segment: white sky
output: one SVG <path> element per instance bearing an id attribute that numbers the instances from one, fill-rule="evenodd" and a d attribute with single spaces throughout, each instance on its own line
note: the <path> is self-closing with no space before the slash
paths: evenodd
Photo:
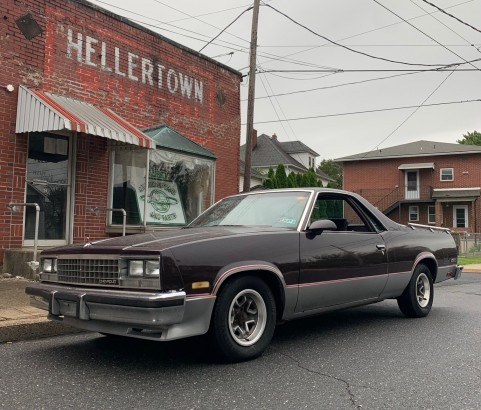
<path id="1" fill-rule="evenodd" d="M 278 72 L 257 74 L 254 125 L 259 134 L 277 134 L 279 141 L 301 140 L 320 154 L 320 160 L 334 158 L 423 139 L 454 143 L 468 131 L 481 130 L 481 101 L 422 107 L 413 114 L 415 108 L 350 115 L 329 115 L 429 104 L 449 103 L 481 99 L 481 61 L 463 65 L 454 71 L 412 73 L 404 72 L 318 72 L 310 73 Z M 422 0 L 264 0 L 260 7 L 257 63 L 260 70 L 316 70 L 328 68 L 347 70 L 424 70 L 438 67 L 397 64 L 367 57 L 331 44 L 273 10 L 271 6 L 320 35 L 358 51 L 382 58 L 418 64 L 453 64 L 481 58 L 481 33 L 440 12 Z M 198 51 L 252 4 L 247 0 L 174 0 L 90 0 L 95 4 L 129 18 L 186 46 Z M 246 12 L 201 52 L 247 75 L 249 60 L 249 48 L 252 14 L 251 10 Z M 481 0 L 432 0 L 431 2 L 481 31 Z M 241 114 L 241 143 L 245 140 L 248 81 L 246 77 L 241 88 L 242 109 Z M 401 74 L 393 78 L 331 88 L 326 87 Z"/>

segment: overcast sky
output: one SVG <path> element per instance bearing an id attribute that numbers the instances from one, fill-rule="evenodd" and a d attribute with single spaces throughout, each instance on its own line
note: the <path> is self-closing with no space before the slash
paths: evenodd
<path id="1" fill-rule="evenodd" d="M 439 11 L 422 0 L 265 0 L 261 5 L 259 18 L 256 91 L 254 126 L 260 134 L 277 134 L 279 141 L 301 140 L 320 154 L 320 160 L 340 157 L 419 140 L 428 140 L 454 143 L 468 131 L 481 130 L 481 101 L 467 102 L 481 99 L 481 61 L 467 63 L 472 60 L 481 59 L 481 31 L 481 10 L 481 0 L 429 0 L 435 5 L 475 28 L 470 27 Z M 244 11 L 252 5 L 248 0 L 136 0 L 91 0 L 95 4 L 136 21 L 198 52 L 241 14 L 232 25 L 201 52 L 243 73 L 248 73 L 252 10 Z M 241 143 L 245 141 L 248 80 L 246 76 L 241 87 Z M 442 66 L 457 63 L 461 65 L 442 70 L 434 70 Z"/>

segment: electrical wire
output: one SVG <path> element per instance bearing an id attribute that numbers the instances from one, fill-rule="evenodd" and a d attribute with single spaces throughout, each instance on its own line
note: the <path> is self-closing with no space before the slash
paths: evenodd
<path id="1" fill-rule="evenodd" d="M 424 106 L 424 105 L 439 89 L 449 78 L 454 72 L 455 71 L 453 71 L 448 74 L 438 86 L 424 99 L 422 103 L 413 110 L 396 128 L 392 131 L 381 141 L 374 147 L 370 150 L 372 151 L 378 147 L 386 141 L 396 132 L 408 121 L 409 121 L 420 108 Z"/>
<path id="2" fill-rule="evenodd" d="M 385 108 L 368 110 L 356 111 L 352 112 L 329 114 L 311 116 L 292 118 L 281 120 L 255 121 L 255 124 L 263 124 L 274 123 L 280 121 L 297 121 L 313 119 L 345 116 L 352 115 L 373 113 L 380 112 L 385 112 L 392 111 L 415 108 L 419 105 L 409 105 L 411 106 L 406 106 Z M 461 104 L 476 102 L 481 102 L 481 99 L 471 99 L 467 100 L 444 102 L 428 104 L 421 105 L 424 107 L 443 106 Z"/>
<path id="3" fill-rule="evenodd" d="M 481 33 L 481 30 L 478 29 L 470 24 L 467 23 L 455 16 L 447 12 L 443 9 L 439 7 L 433 3 L 426 0 L 421 0 L 425 3 L 428 4 L 433 7 L 440 11 L 440 12 L 445 14 L 463 24 L 480 33 Z"/>
<path id="4" fill-rule="evenodd" d="M 414 66 L 428 66 L 432 67 L 450 65 L 448 64 L 434 64 L 414 63 L 395 60 L 377 56 L 360 51 L 354 49 L 339 43 L 324 36 L 318 33 L 304 25 L 298 22 L 286 14 L 280 11 L 274 7 L 266 4 L 265 6 L 270 8 L 283 16 L 295 24 L 303 28 L 316 36 L 321 38 L 329 42 L 338 46 L 354 53 L 358 54 L 374 59 L 393 63 Z M 376 0 L 372 0 L 376 2 Z"/>
<path id="5" fill-rule="evenodd" d="M 213 38 L 204 45 L 199 51 L 200 53 L 203 50 L 216 39 L 224 32 L 233 24 L 245 13 L 253 8 L 252 6 L 250 7 L 249 7 L 243 11 L 230 23 L 223 29 Z"/>
<path id="6" fill-rule="evenodd" d="M 375 32 L 381 30 L 401 24 L 403 22 L 395 22 L 390 24 L 379 27 L 369 30 L 336 40 L 336 43 L 342 41 L 348 40 L 357 37 Z M 285 57 L 289 57 L 307 52 L 321 47 L 334 45 L 330 43 L 325 43 L 305 50 L 298 51 L 284 56 Z M 475 1 L 476 0 L 467 0 L 462 2 L 461 2 L 445 8 L 449 9 Z M 408 21 L 416 20 L 425 16 L 437 13 L 437 10 L 432 13 L 428 13 L 410 18 Z M 242 71 L 249 67 L 243 67 L 238 70 Z M 264 64 L 270 62 L 269 60 L 263 62 Z"/>
<path id="7" fill-rule="evenodd" d="M 269 100 L 277 118 L 284 131 L 284 133 L 288 138 L 288 139 L 292 141 L 289 134 L 286 129 L 284 125 L 284 123 L 281 119 L 279 114 L 275 106 L 275 105 L 269 95 L 269 91 L 268 91 L 263 79 L 263 76 L 259 76 L 259 78 L 264 89 L 269 98 Z M 281 108 L 279 104 L 278 105 L 280 109 L 285 119 L 286 117 L 284 113 L 283 113 Z M 288 120 L 286 124 L 289 124 Z"/>
<path id="8" fill-rule="evenodd" d="M 462 45 L 465 46 L 473 47 L 479 52 L 480 52 L 476 45 L 471 43 L 471 42 L 462 36 L 439 19 L 437 18 L 432 14 L 431 13 L 431 17 L 434 19 L 450 31 L 466 42 L 468 44 Z M 424 8 L 417 4 L 414 0 L 410 0 L 412 4 L 413 4 L 423 11 L 427 12 Z M 452 47 L 454 46 L 446 45 L 446 47 Z"/>
<path id="9" fill-rule="evenodd" d="M 406 23 L 427 37 L 438 44 L 443 46 L 443 48 L 444 48 L 461 59 L 465 62 L 468 63 L 468 61 L 458 54 L 442 44 L 431 36 L 426 33 L 393 11 L 381 3 L 377 0 L 371 0 L 373 1 Z M 469 64 L 476 69 L 481 71 L 478 67 L 474 66 L 470 61 Z"/>
<path id="10" fill-rule="evenodd" d="M 197 17 L 184 12 L 184 11 L 178 9 L 163 2 L 159 0 L 152 0 L 157 3 L 173 10 L 177 12 L 185 15 L 192 19 L 196 19 L 195 20 L 207 25 L 218 30 L 220 30 L 220 28 L 213 25 L 205 21 L 204 21 Z M 250 44 L 250 41 L 242 38 L 238 36 L 231 33 L 226 33 L 240 40 L 249 44 Z"/>

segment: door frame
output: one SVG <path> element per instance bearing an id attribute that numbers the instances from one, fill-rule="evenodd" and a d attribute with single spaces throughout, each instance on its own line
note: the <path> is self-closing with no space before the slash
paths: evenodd
<path id="1" fill-rule="evenodd" d="M 44 239 L 38 239 L 37 246 L 44 247 L 49 247 L 65 245 L 72 242 L 73 232 L 74 210 L 74 194 L 75 168 L 76 160 L 75 162 L 77 137 L 76 133 L 48 132 L 45 133 L 53 136 L 68 137 L 68 152 L 67 183 L 66 207 L 65 230 L 65 239 L 48 240 Z M 26 219 L 26 207 L 24 207 L 23 214 L 22 241 L 22 246 L 27 247 L 34 247 L 34 239 L 25 239 Z M 24 203 L 27 199 L 27 163 L 25 169 Z M 30 138 L 30 132 L 27 138 L 27 160 Z"/>

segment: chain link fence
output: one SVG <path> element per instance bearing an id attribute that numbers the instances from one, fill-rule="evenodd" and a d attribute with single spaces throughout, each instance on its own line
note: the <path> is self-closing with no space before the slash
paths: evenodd
<path id="1" fill-rule="evenodd" d="M 481 233 L 457 232 L 451 232 L 454 238 L 457 246 L 459 255 L 462 256 L 481 256 Z"/>

